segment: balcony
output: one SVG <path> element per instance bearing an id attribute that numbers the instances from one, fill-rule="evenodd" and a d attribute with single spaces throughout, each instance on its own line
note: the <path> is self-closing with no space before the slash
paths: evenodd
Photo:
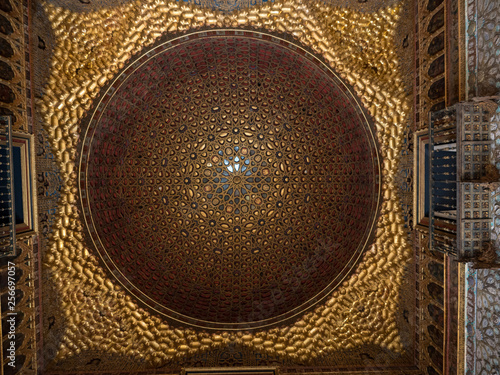
<path id="1" fill-rule="evenodd" d="M 486 105 L 481 103 L 459 103 L 451 107 L 430 114 L 430 125 L 428 131 L 428 145 L 425 170 L 427 175 L 425 179 L 427 184 L 430 243 L 430 249 L 448 254 L 463 262 L 473 262 L 478 265 L 495 267 L 497 261 L 494 247 L 491 240 L 491 232 L 492 220 L 490 208 L 490 190 L 494 189 L 500 178 L 500 174 L 491 159 L 491 147 L 493 142 L 490 138 L 490 114 Z"/>

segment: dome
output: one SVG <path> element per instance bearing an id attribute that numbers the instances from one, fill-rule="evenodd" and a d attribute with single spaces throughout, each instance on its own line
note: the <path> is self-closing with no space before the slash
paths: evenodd
<path id="1" fill-rule="evenodd" d="M 368 117 L 351 89 L 319 60 L 293 44 L 257 34 L 239 35 L 235 33 L 220 37 L 197 34 L 189 38 L 161 44 L 136 60 L 103 92 L 99 105 L 89 118 L 80 158 L 80 196 L 86 224 L 92 243 L 113 276 L 139 300 L 158 312 L 183 323 L 210 328 L 256 328 L 290 319 L 325 298 L 350 272 L 369 243 L 379 204 L 379 162 L 376 144 Z"/>

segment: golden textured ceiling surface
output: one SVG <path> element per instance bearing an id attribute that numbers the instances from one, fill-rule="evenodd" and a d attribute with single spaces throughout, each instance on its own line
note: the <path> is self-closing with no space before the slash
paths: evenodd
<path id="1" fill-rule="evenodd" d="M 323 353 L 370 344 L 398 352 L 403 350 L 396 322 L 397 307 L 404 268 L 410 260 L 411 250 L 407 242 L 395 179 L 402 144 L 403 130 L 410 108 L 398 64 L 393 41 L 395 29 L 401 7 L 397 6 L 369 14 L 328 6 L 321 2 L 281 1 L 227 15 L 176 2 L 150 0 L 132 3 L 122 7 L 83 14 L 77 14 L 49 5 L 45 6 L 57 40 L 53 57 L 51 73 L 44 97 L 37 105 L 44 119 L 64 182 L 50 248 L 44 254 L 44 269 L 53 283 L 54 288 L 43 292 L 57 293 L 58 306 L 53 306 L 54 311 L 65 323 L 59 345 L 52 348 L 56 361 L 75 356 L 85 351 L 96 349 L 103 353 L 121 354 L 145 360 L 148 365 L 158 366 L 173 358 L 181 359 L 186 354 L 234 343 L 308 362 Z M 76 208 L 77 178 L 75 171 L 76 146 L 80 135 L 80 123 L 101 88 L 111 80 L 133 55 L 167 33 L 194 31 L 207 26 L 218 28 L 257 28 L 262 31 L 288 33 L 294 36 L 298 42 L 320 54 L 341 77 L 351 84 L 374 120 L 383 163 L 381 216 L 379 220 L 374 243 L 364 256 L 356 271 L 321 305 L 286 327 L 271 328 L 255 332 L 236 331 L 215 332 L 176 327 L 136 305 L 130 296 L 110 278 L 99 264 L 97 257 L 86 248 L 82 224 Z"/>

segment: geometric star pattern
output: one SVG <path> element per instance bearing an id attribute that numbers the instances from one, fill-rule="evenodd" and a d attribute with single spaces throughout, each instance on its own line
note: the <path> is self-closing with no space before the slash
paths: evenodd
<path id="1" fill-rule="evenodd" d="M 351 91 L 333 73 L 323 70 L 320 65 L 287 48 L 249 37 L 213 38 L 195 40 L 155 54 L 137 69 L 121 84 L 94 118 L 89 131 L 81 187 L 87 197 L 88 225 L 93 226 L 93 238 L 105 259 L 119 270 L 128 288 L 144 300 L 180 320 L 206 325 L 221 323 L 228 327 L 260 325 L 292 316 L 322 299 L 346 276 L 366 246 L 373 227 L 378 205 L 379 165 L 371 126 Z M 306 273 L 301 266 L 313 263 Z"/>

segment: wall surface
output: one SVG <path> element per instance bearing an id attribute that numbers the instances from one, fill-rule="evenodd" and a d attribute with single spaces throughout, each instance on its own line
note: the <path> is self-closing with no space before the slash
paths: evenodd
<path id="1" fill-rule="evenodd" d="M 468 268 L 466 274 L 467 308 L 466 332 L 467 338 L 467 351 L 466 374 L 500 374 L 500 362 L 498 356 L 498 349 L 500 345 L 500 270 L 477 270 Z M 467 48 L 466 91 L 469 100 L 476 97 L 500 96 L 500 7 L 496 0 L 468 0 L 466 4 L 466 19 L 465 28 Z M 500 212 L 498 208 L 500 203 L 500 190 L 492 191 L 492 213 L 493 221 L 492 239 L 495 240 L 497 249 L 500 249 Z M 494 141 L 493 158 L 497 160 L 496 166 L 500 169 L 500 106 L 493 117 L 492 129 L 493 133 L 492 137 Z"/>

